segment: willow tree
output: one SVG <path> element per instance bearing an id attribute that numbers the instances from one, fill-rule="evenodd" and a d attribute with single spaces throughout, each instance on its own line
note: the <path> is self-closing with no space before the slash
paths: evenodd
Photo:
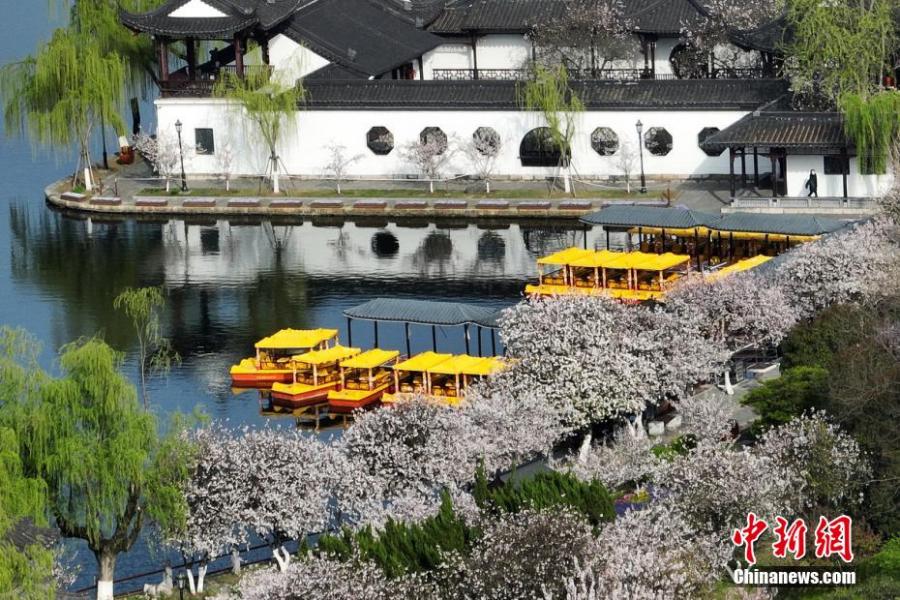
<path id="1" fill-rule="evenodd" d="M 262 178 L 270 178 L 274 194 L 280 194 L 279 170 L 285 168 L 278 154 L 279 143 L 285 133 L 298 127 L 297 112 L 306 98 L 306 91 L 300 80 L 292 85 L 270 76 L 269 71 L 262 69 L 248 69 L 243 76 L 232 73 L 227 73 L 217 81 L 213 91 L 213 96 L 228 100 L 243 118 L 248 119 L 255 127 L 266 147 L 267 155 Z"/>
<path id="2" fill-rule="evenodd" d="M 73 186 L 77 185 L 80 174 L 85 189 L 89 192 L 94 188 L 90 154 L 90 143 L 93 130 L 102 114 L 118 130 L 122 130 L 122 121 L 117 111 L 122 102 L 124 94 L 123 82 L 125 73 L 122 61 L 116 53 L 105 53 L 95 38 L 80 35 L 68 29 L 57 29 L 50 41 L 33 56 L 22 61 L 5 66 L 0 73 L 0 94 L 3 100 L 6 131 L 27 134 L 34 143 L 47 146 L 54 152 L 68 152 L 73 145 L 78 149 L 78 158 L 73 177 Z"/>
<path id="3" fill-rule="evenodd" d="M 895 143 L 900 125 L 900 114 L 896 92 L 882 89 L 883 76 L 890 74 L 892 59 L 897 51 L 897 31 L 893 15 L 897 0 L 858 0 L 824 3 L 817 0 L 793 0 L 788 3 L 787 18 L 793 32 L 792 40 L 786 45 L 786 69 L 791 76 L 795 97 L 809 107 L 838 109 L 845 115 L 845 131 L 856 147 L 860 173 L 881 173 L 885 171 L 891 145 Z"/>
<path id="4" fill-rule="evenodd" d="M 174 350 L 169 339 L 162 335 L 160 327 L 160 312 L 165 306 L 166 300 L 162 289 L 158 287 L 135 288 L 127 288 L 114 299 L 114 308 L 123 311 L 132 322 L 138 345 L 138 359 L 140 391 L 144 406 L 148 408 L 149 398 L 146 382 L 149 375 L 155 373 L 166 374 L 173 364 L 180 362 L 180 357 Z"/>
<path id="5" fill-rule="evenodd" d="M 0 426 L 0 598 L 19 598 L 27 600 L 40 600 L 54 598 L 55 585 L 52 579 L 53 553 L 38 541 L 14 542 L 10 533 L 14 530 L 46 525 L 46 487 L 43 480 L 26 476 L 19 455 L 19 445 L 14 430 Z"/>
<path id="6" fill-rule="evenodd" d="M 534 66 L 532 76 L 518 89 L 519 101 L 524 110 L 540 112 L 546 124 L 552 145 L 559 150 L 559 161 L 558 168 L 562 174 L 564 191 L 568 193 L 573 190 L 570 184 L 571 172 L 571 143 L 574 137 L 577 119 L 584 110 L 584 105 L 575 91 L 570 88 L 568 70 L 562 65 L 551 68 L 539 64 Z"/>
<path id="7" fill-rule="evenodd" d="M 179 492 L 187 475 L 191 449 L 176 430 L 160 438 L 154 416 L 140 406 L 134 386 L 120 373 L 123 357 L 99 339 L 87 339 L 62 347 L 59 364 L 64 375 L 58 378 L 46 378 L 37 392 L 3 398 L 0 415 L 18 435 L 19 451 L 25 471 L 46 483 L 49 515 L 64 536 L 83 539 L 95 556 L 99 567 L 97 599 L 112 600 L 114 572 L 117 556 L 133 547 L 147 519 L 167 527 L 186 518 L 186 508 Z"/>

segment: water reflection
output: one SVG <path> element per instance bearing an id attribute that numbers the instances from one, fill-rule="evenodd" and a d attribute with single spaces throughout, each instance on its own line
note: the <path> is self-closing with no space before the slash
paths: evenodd
<path id="1" fill-rule="evenodd" d="M 48 344 L 54 347 L 75 338 L 100 332 L 115 346 L 127 351 L 133 342 L 129 323 L 111 308 L 113 298 L 126 286 L 163 285 L 169 296 L 163 323 L 184 363 L 167 379 L 154 381 L 153 397 L 160 412 L 191 409 L 197 404 L 210 413 L 239 423 L 263 421 L 256 398 L 232 395 L 227 367 L 251 352 L 254 341 L 280 328 L 333 327 L 348 339 L 342 310 L 380 296 L 451 300 L 499 308 L 519 301 L 524 284 L 533 276 L 536 256 L 583 242 L 583 231 L 571 223 L 501 223 L 346 221 L 331 219 L 308 221 L 245 219 L 88 219 L 51 211 L 41 206 L 12 203 L 9 210 L 12 291 L 2 302 L 14 303 L 28 290 L 52 305 L 52 317 L 33 315 L 48 321 L 38 326 L 27 315 L 20 325 L 39 331 L 49 326 Z M 384 324 L 379 330 L 379 342 L 386 347 L 405 348 L 403 325 Z M 463 333 L 448 327 L 437 334 L 441 351 L 463 352 Z M 413 352 L 431 348 L 431 328 L 412 326 Z M 375 332 L 359 322 L 353 329 L 353 345 L 372 346 Z M 592 246 L 601 240 L 600 233 L 591 231 L 587 241 Z"/>

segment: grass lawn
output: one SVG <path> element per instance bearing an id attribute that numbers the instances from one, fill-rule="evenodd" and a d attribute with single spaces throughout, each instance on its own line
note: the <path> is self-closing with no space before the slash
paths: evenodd
<path id="1" fill-rule="evenodd" d="M 489 195 L 482 192 L 468 193 L 463 190 L 435 190 L 434 194 L 429 194 L 427 189 L 420 188 L 398 189 L 344 189 L 339 197 L 333 189 L 325 188 L 285 189 L 282 194 L 277 196 L 264 189 L 262 193 L 258 193 L 256 188 L 233 189 L 228 192 L 219 188 L 191 188 L 189 196 L 204 196 L 227 197 L 241 196 L 264 197 L 369 198 L 393 198 L 474 199 L 530 199 L 534 200 L 553 199 L 570 199 L 573 195 L 554 190 L 551 194 L 545 189 L 516 188 L 495 190 Z M 575 199 L 610 199 L 657 200 L 657 195 L 653 193 L 643 194 L 634 193 L 626 194 L 624 190 L 594 189 L 578 189 Z M 167 193 L 164 188 L 144 188 L 137 195 L 150 196 L 181 196 L 177 189 Z"/>

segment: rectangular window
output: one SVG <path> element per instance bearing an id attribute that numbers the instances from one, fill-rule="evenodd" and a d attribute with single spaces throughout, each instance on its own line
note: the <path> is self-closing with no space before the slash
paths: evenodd
<path id="1" fill-rule="evenodd" d="M 209 128 L 197 128 L 195 131 L 195 142 L 198 154 L 215 154 L 215 142 L 213 129 Z"/>
<path id="2" fill-rule="evenodd" d="M 840 175 L 845 173 L 849 173 L 849 160 L 845 157 L 839 155 L 835 156 L 824 156 L 824 175 Z"/>

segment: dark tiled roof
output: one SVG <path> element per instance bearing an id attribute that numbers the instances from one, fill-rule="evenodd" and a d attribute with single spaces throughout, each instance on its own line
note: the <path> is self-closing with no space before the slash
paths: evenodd
<path id="1" fill-rule="evenodd" d="M 464 303 L 390 298 L 376 298 L 361 305 L 345 310 L 344 315 L 351 318 L 379 321 L 389 321 L 452 326 L 474 324 L 489 327 L 497 327 L 498 310 Z"/>
<path id="2" fill-rule="evenodd" d="M 787 22 L 786 17 L 780 17 L 762 25 L 754 30 L 738 32 L 732 32 L 731 39 L 737 45 L 753 50 L 772 53 L 780 50 L 784 44 L 790 42 L 792 35 L 792 31 Z"/>
<path id="3" fill-rule="evenodd" d="M 253 29 L 259 29 L 266 31 L 278 25 L 295 13 L 298 8 L 311 0 L 275 0 L 271 3 L 264 0 L 203 0 L 225 16 L 219 17 L 174 17 L 168 16 L 174 11 L 187 4 L 190 0 L 169 0 L 157 8 L 146 13 L 138 14 L 120 11 L 120 19 L 123 24 L 133 30 L 162 36 L 181 37 L 189 36 L 202 39 L 212 39 L 229 37 L 235 34 Z"/>
<path id="4" fill-rule="evenodd" d="M 719 215 L 686 209 L 643 206 L 610 206 L 581 218 L 582 222 L 593 225 L 602 225 L 620 228 L 645 227 L 652 227 L 684 229 L 711 225 L 720 219 Z"/>
<path id="5" fill-rule="evenodd" d="M 749 147 L 754 146 L 796 148 L 819 150 L 836 150 L 853 145 L 844 134 L 842 116 L 835 112 L 818 112 L 774 111 L 772 112 L 754 112 L 705 140 L 701 145 L 704 149 L 720 151 L 730 147 Z"/>
<path id="6" fill-rule="evenodd" d="M 714 228 L 720 231 L 753 232 L 789 235 L 818 235 L 833 232 L 846 226 L 848 222 L 808 215 L 757 214 L 736 212 L 723 215 Z"/>
<path id="7" fill-rule="evenodd" d="M 323 109 L 355 108 L 360 109 L 387 110 L 404 108 L 465 110 L 470 109 L 493 110 L 514 110 L 519 107 L 517 89 L 519 82 L 474 80 L 455 81 L 367 80 L 363 81 L 310 81 L 307 86 L 310 96 L 307 107 Z M 634 82 L 582 81 L 573 82 L 572 86 L 588 109 L 601 110 L 631 109 L 636 110 L 663 109 L 700 110 L 752 110 L 784 93 L 786 85 L 782 80 L 710 80 L 674 80 L 668 81 L 642 80 Z"/>
<path id="8" fill-rule="evenodd" d="M 461 0 L 449 5 L 429 26 L 429 30 L 436 33 L 457 34 L 474 31 L 493 32 L 527 33 L 535 24 L 565 18 L 566 4 L 564 0 Z M 701 16 L 697 6 L 689 0 L 625 0 L 624 16 L 631 21 L 635 31 L 668 35 L 677 35 L 684 26 L 698 21 Z"/>
<path id="9" fill-rule="evenodd" d="M 306 82 L 320 80 L 338 80 L 343 81 L 357 79 L 368 79 L 368 75 L 359 71 L 355 71 L 334 63 L 330 63 L 304 76 L 303 81 Z"/>
<path id="10" fill-rule="evenodd" d="M 382 74 L 419 56 L 441 44 L 441 38 L 419 29 L 369 0 L 320 0 L 295 13 L 284 29 L 284 34 L 298 42 L 307 45 L 316 53 L 347 68 L 373 76 Z"/>

